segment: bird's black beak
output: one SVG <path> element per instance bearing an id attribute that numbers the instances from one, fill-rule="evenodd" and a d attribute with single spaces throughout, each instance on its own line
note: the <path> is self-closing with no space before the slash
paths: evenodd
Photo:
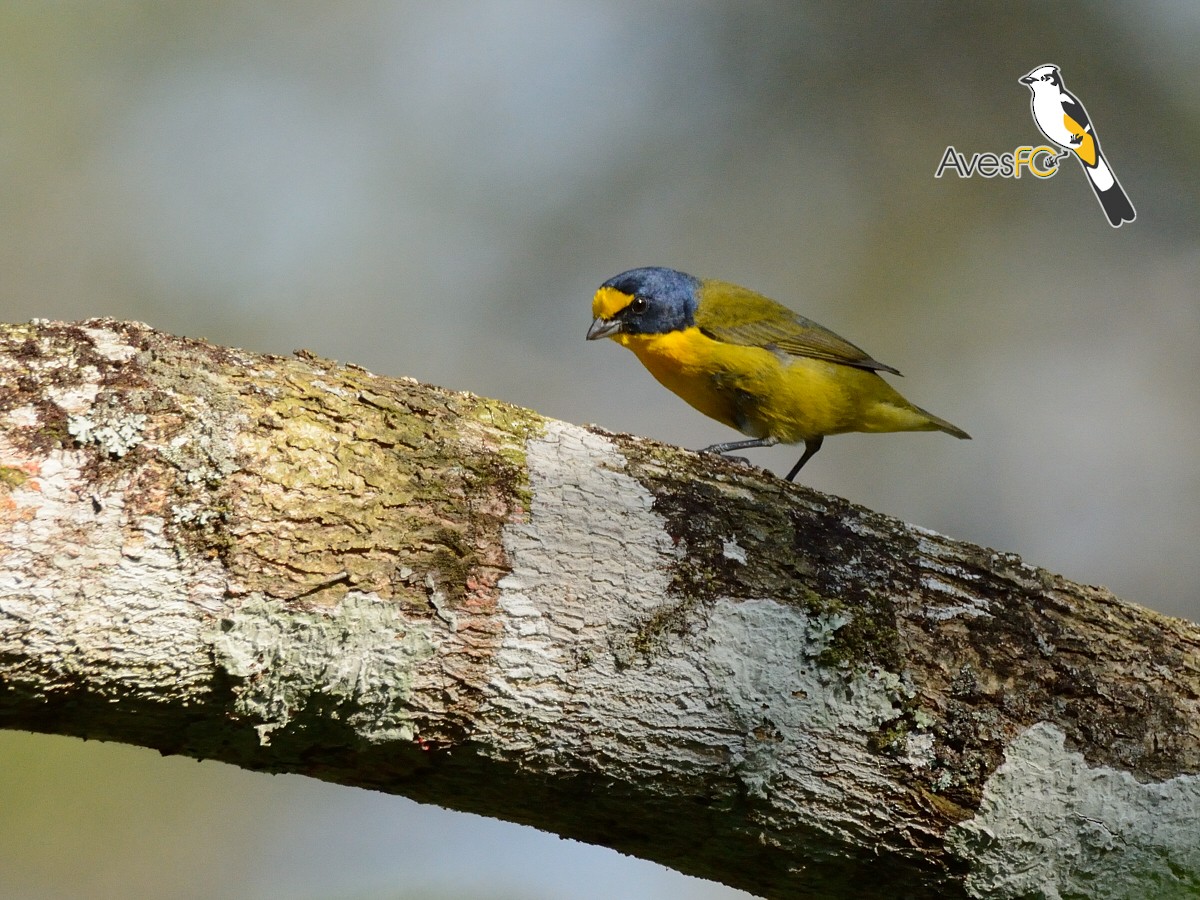
<path id="1" fill-rule="evenodd" d="M 595 340 L 609 336 L 621 332 L 621 322 L 617 319 L 610 319 L 596 318 L 589 328 L 586 337 L 587 340 Z"/>
<path id="2" fill-rule="evenodd" d="M 1020 82 L 1024 84 L 1029 85 L 1033 83 L 1035 79 L 1031 75 L 1027 75 L 1019 79 Z"/>

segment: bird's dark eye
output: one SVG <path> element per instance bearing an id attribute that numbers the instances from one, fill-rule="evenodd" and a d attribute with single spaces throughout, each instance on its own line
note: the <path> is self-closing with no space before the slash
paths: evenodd
<path id="1" fill-rule="evenodd" d="M 641 297 L 635 297 L 629 307 L 634 314 L 639 314 L 644 313 L 647 307 L 647 303 L 645 299 Z"/>

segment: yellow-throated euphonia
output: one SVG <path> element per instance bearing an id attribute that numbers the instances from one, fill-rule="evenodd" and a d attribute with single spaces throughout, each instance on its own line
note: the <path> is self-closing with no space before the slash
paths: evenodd
<path id="1" fill-rule="evenodd" d="M 704 414 L 748 435 L 753 439 L 715 444 L 700 451 L 720 453 L 804 441 L 804 453 L 786 477 L 790 481 L 820 448 L 826 435 L 855 432 L 942 431 L 964 440 L 971 436 L 952 424 L 910 403 L 876 373 L 901 374 L 837 335 L 765 296 L 727 282 L 703 280 L 670 268 L 650 267 L 630 270 L 605 281 L 595 294 L 588 340 L 610 337 L 632 350 L 647 369 L 663 385 Z"/>

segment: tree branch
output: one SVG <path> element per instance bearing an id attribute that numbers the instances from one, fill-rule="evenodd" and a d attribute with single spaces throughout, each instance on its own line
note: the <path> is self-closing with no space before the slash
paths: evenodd
<path id="1" fill-rule="evenodd" d="M 0 327 L 0 726 L 131 743 L 261 770 L 295 772 L 533 825 L 772 897 L 1190 896 L 1200 889 L 1200 630 L 991 551 L 950 540 L 745 467 L 646 441 L 544 419 L 529 411 L 317 359 L 261 356 L 160 334 L 141 324 L 99 320 Z"/>

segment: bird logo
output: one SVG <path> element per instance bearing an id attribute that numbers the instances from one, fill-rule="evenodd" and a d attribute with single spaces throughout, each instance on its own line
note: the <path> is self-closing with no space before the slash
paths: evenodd
<path id="1" fill-rule="evenodd" d="M 1073 153 L 1079 160 L 1097 198 L 1111 225 L 1116 228 L 1137 218 L 1135 209 L 1101 151 L 1098 137 L 1081 102 L 1065 88 L 1059 68 L 1051 63 L 1037 67 L 1018 80 L 1030 88 L 1032 114 L 1036 124 L 1047 139 L 1063 149 L 1049 164 L 1054 165 Z"/>

